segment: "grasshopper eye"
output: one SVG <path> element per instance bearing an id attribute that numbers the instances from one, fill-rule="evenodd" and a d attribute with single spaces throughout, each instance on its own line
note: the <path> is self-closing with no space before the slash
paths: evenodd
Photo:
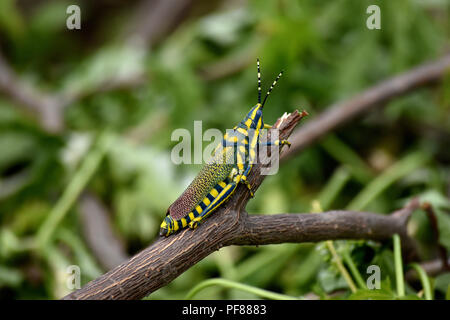
<path id="1" fill-rule="evenodd" d="M 160 228 L 160 236 L 163 236 L 168 235 L 169 231 L 169 224 L 168 226 L 167 222 L 165 218 L 164 221 L 161 223 Z"/>

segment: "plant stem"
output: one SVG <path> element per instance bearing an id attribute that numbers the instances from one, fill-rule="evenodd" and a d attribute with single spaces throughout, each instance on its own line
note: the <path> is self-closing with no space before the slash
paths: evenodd
<path id="1" fill-rule="evenodd" d="M 351 290 L 354 293 L 358 290 L 350 275 L 343 264 L 342 261 L 336 251 L 334 247 L 333 241 L 329 240 L 325 241 L 325 242 L 329 250 L 333 257 L 334 261 L 336 264 L 339 270 L 343 276 Z"/>
<path id="2" fill-rule="evenodd" d="M 403 297 L 405 295 L 405 291 L 403 273 L 403 267 L 401 253 L 401 249 L 400 238 L 398 234 L 394 234 L 393 237 L 394 254 L 395 272 L 396 276 L 397 294 L 399 297 Z"/>
<path id="3" fill-rule="evenodd" d="M 97 143 L 85 158 L 80 167 L 64 191 L 62 195 L 50 212 L 45 221 L 44 221 L 37 234 L 38 243 L 41 247 L 45 246 L 50 239 L 57 225 L 61 222 L 76 200 L 85 187 L 92 176 L 97 169 L 112 140 L 108 131 L 103 131 L 99 137 Z"/>
<path id="4" fill-rule="evenodd" d="M 422 284 L 424 292 L 425 299 L 428 300 L 432 300 L 432 295 L 430 283 L 429 279 L 426 273 L 422 267 L 418 264 L 417 263 L 413 263 L 409 265 L 415 269 L 418 274 Z"/>
<path id="5" fill-rule="evenodd" d="M 349 253 L 346 249 L 342 254 L 344 262 L 348 265 L 348 266 L 359 287 L 362 289 L 367 289 L 366 283 L 364 281 L 361 275 Z"/>
<path id="6" fill-rule="evenodd" d="M 415 152 L 406 156 L 387 169 L 364 188 L 351 202 L 347 207 L 350 210 L 362 210 L 372 201 L 394 182 L 421 166 L 428 158 L 423 152 Z"/>
<path id="7" fill-rule="evenodd" d="M 341 166 L 342 167 L 337 168 L 325 186 L 320 193 L 318 199 L 320 203 L 323 210 L 327 210 L 337 196 L 350 178 L 350 174 L 345 167 Z"/>
<path id="8" fill-rule="evenodd" d="M 268 299 L 279 300 L 299 300 L 300 298 L 290 296 L 273 292 L 247 285 L 237 282 L 225 279 L 215 278 L 217 279 L 210 279 L 202 282 L 193 288 L 186 296 L 186 300 L 192 299 L 197 293 L 205 288 L 216 285 L 221 286 L 226 288 L 237 289 L 246 292 L 251 293 L 257 296 Z"/>
<path id="9" fill-rule="evenodd" d="M 325 243 L 328 249 L 333 257 L 333 259 L 342 275 L 346 281 L 352 292 L 354 293 L 358 290 L 352 279 L 350 275 L 343 264 L 341 259 L 335 249 L 334 244 L 332 240 L 326 240 Z M 315 199 L 312 203 L 312 212 L 319 213 L 323 211 L 320 202 L 316 200 Z"/>

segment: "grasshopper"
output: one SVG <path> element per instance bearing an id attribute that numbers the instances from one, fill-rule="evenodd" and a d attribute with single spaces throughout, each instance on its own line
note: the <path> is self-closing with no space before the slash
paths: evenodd
<path id="1" fill-rule="evenodd" d="M 260 134 L 262 129 L 269 129 L 273 127 L 264 123 L 262 110 L 267 99 L 283 72 L 280 72 L 270 87 L 261 104 L 261 77 L 259 59 L 257 59 L 258 102 L 248 113 L 244 119 L 230 132 L 225 134 L 221 144 L 217 146 L 211 160 L 203 166 L 199 173 L 183 193 L 168 209 L 165 218 L 160 227 L 160 236 L 168 236 L 188 226 L 193 229 L 230 198 L 235 191 L 239 183 L 245 184 L 253 198 L 253 194 L 251 186 L 247 180 L 249 173 L 252 169 L 258 145 L 286 145 L 291 146 L 287 140 L 278 140 L 271 142 L 260 142 Z"/>

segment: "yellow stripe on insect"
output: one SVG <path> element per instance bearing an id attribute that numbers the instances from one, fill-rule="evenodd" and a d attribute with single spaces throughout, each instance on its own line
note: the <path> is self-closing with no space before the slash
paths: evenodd
<path id="1" fill-rule="evenodd" d="M 212 212 L 215 208 L 221 204 L 226 200 L 228 199 L 231 194 L 226 197 L 227 198 L 222 199 L 219 197 L 215 198 L 211 205 L 211 209 L 210 212 Z M 222 191 L 221 194 L 225 194 L 232 186 L 232 184 L 228 184 Z M 207 215 L 203 217 L 204 219 Z"/>
<path id="2" fill-rule="evenodd" d="M 200 214 L 202 213 L 202 209 L 199 205 L 194 209 Z"/>
<path id="3" fill-rule="evenodd" d="M 253 119 L 255 119 L 256 114 L 258 110 L 258 108 L 255 108 L 255 109 L 252 114 L 251 117 Z"/>
<path id="4" fill-rule="evenodd" d="M 191 212 L 188 214 L 191 221 L 194 220 L 195 217 L 193 212 Z"/>
<path id="5" fill-rule="evenodd" d="M 237 128 L 237 130 L 238 132 L 243 134 L 247 136 L 248 134 L 247 130 L 246 130 L 242 128 Z"/>
<path id="6" fill-rule="evenodd" d="M 183 218 L 181 219 L 182 225 L 183 228 L 187 226 L 187 222 L 185 218 Z"/>
<path id="7" fill-rule="evenodd" d="M 218 197 L 212 202 L 211 209 L 208 214 L 206 214 L 203 218 L 203 219 L 207 217 L 212 212 L 223 203 L 231 196 L 233 192 L 231 192 L 224 198 L 222 200 L 220 196 Z M 229 191 L 233 186 L 235 189 L 240 180 L 240 176 L 237 176 L 233 184 L 228 184 L 226 188 L 220 193 L 223 194 L 224 194 Z M 219 201 L 220 199 L 220 203 Z"/>
<path id="8" fill-rule="evenodd" d="M 250 149 L 250 163 L 253 164 L 255 163 L 256 158 L 256 154 L 254 149 Z"/>
<path id="9" fill-rule="evenodd" d="M 223 188 L 224 188 L 228 185 L 223 181 L 222 181 L 218 183 L 220 187 L 221 186 Z"/>
<path id="10" fill-rule="evenodd" d="M 258 141 L 259 135 L 259 130 L 258 127 L 255 131 L 255 133 L 252 140 L 250 144 L 250 148 L 253 149 L 255 148 Z"/>
<path id="11" fill-rule="evenodd" d="M 211 202 L 208 198 L 204 198 L 203 201 L 203 202 L 207 207 Z"/>
<path id="12" fill-rule="evenodd" d="M 215 199 L 217 197 L 219 193 L 218 192 L 214 187 L 210 192 L 210 193 Z"/>
<path id="13" fill-rule="evenodd" d="M 228 138 L 226 140 L 229 144 L 234 145 L 236 142 L 237 144 L 238 139 L 235 135 L 234 137 Z"/>
<path id="14" fill-rule="evenodd" d="M 237 166 L 240 171 L 242 171 L 244 167 L 244 162 L 240 153 L 238 153 L 237 156 Z"/>

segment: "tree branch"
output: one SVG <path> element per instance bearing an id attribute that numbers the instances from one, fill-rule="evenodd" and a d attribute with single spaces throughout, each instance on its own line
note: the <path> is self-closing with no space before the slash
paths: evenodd
<path id="1" fill-rule="evenodd" d="M 384 240 L 390 238 L 393 234 L 398 233 L 402 236 L 403 240 L 402 245 L 408 244 L 408 252 L 414 247 L 406 233 L 405 225 L 407 221 L 401 215 L 392 214 L 387 216 L 373 213 L 352 211 L 329 211 L 317 215 L 311 214 L 286 214 L 251 216 L 245 218 L 240 230 L 228 245 L 255 245 L 274 244 L 290 242 L 292 243 L 315 242 L 332 239 L 361 239 Z M 416 200 L 401 211 L 409 214 L 420 207 Z"/>
<path id="2" fill-rule="evenodd" d="M 395 232 L 401 235 L 404 244 L 410 249 L 412 241 L 406 234 L 406 218 L 418 206 L 417 202 L 413 202 L 405 208 L 390 216 L 384 216 L 370 213 L 347 211 L 334 211 L 318 214 L 286 214 L 266 216 L 249 216 L 244 209 L 250 197 L 246 186 L 239 185 L 233 197 L 195 230 L 185 229 L 179 233 L 166 238 L 160 238 L 147 248 L 124 263 L 98 278 L 92 281 L 82 288 L 68 295 L 63 299 L 140 299 L 168 283 L 213 252 L 224 246 L 235 245 L 259 245 L 286 242 L 313 242 L 328 239 L 371 239 L 380 240 L 389 239 Z M 281 139 L 286 139 L 291 133 L 296 125 L 305 114 L 296 111 L 281 122 L 280 118 L 273 127 L 279 129 Z M 254 191 L 259 187 L 265 177 L 261 173 L 261 164 L 256 164 L 248 179 Z"/>
<path id="3" fill-rule="evenodd" d="M 30 111 L 37 116 L 42 127 L 49 132 L 61 132 L 64 127 L 64 120 L 63 116 L 64 110 L 67 106 L 88 96 L 97 93 L 111 91 L 124 88 L 136 87 L 143 84 L 147 80 L 145 72 L 139 71 L 123 77 L 116 76 L 98 83 L 87 91 L 83 90 L 72 92 L 45 92 L 27 83 L 20 78 L 5 60 L 0 51 L 0 90 L 19 106 Z M 138 49 L 145 50 L 156 41 L 177 27 L 185 17 L 192 0 L 161 0 L 155 1 L 143 0 L 138 6 L 135 14 L 131 17 L 128 30 L 124 35 L 122 42 L 127 46 L 134 46 Z"/>
<path id="4" fill-rule="evenodd" d="M 127 29 L 128 29 L 123 39 L 132 46 L 148 47 L 156 42 L 165 34 L 173 29 L 184 20 L 184 16 L 189 12 L 189 8 L 192 4 L 192 0 L 143 0 L 138 4 Z"/>
<path id="5" fill-rule="evenodd" d="M 447 250 L 439 241 L 440 237 L 440 233 L 438 223 L 437 217 L 434 210 L 432 206 L 429 202 L 424 202 L 421 207 L 425 211 L 430 222 L 433 233 L 434 241 L 437 247 L 439 256 L 440 256 L 442 263 L 443 269 L 450 271 L 450 264 L 448 264 Z"/>
<path id="6" fill-rule="evenodd" d="M 52 132 L 60 130 L 62 126 L 62 117 L 60 105 L 58 97 L 38 90 L 20 79 L 6 61 L 0 51 L 0 92 L 2 92 L 6 95 L 13 101 L 24 107 L 33 113 L 38 115 L 43 127 L 49 131 Z"/>
<path id="7" fill-rule="evenodd" d="M 444 76 L 450 72 L 450 53 L 435 61 L 420 66 L 406 72 L 383 81 L 348 100 L 333 104 L 317 117 L 306 124 L 294 132 L 291 138 L 292 147 L 283 155 L 282 160 L 288 159 L 308 146 L 343 124 L 369 110 L 378 106 L 384 106 L 387 101 L 407 93 L 419 87 L 429 85 L 441 80 Z"/>

